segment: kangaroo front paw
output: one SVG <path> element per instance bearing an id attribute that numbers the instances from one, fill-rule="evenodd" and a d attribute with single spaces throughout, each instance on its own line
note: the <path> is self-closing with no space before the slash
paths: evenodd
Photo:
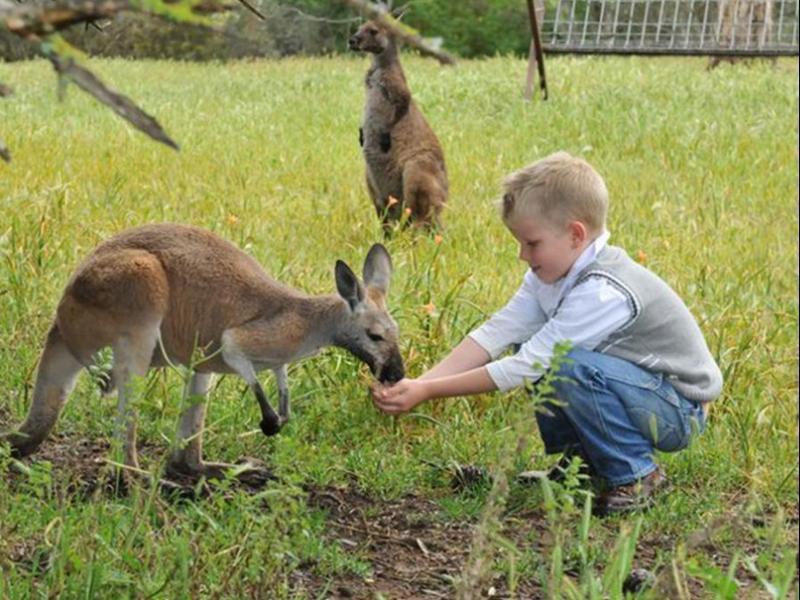
<path id="1" fill-rule="evenodd" d="M 390 132 L 382 132 L 379 137 L 379 144 L 381 151 L 385 153 L 389 152 L 391 145 L 391 137 Z"/>
<path id="2" fill-rule="evenodd" d="M 277 434 L 280 431 L 282 423 L 281 423 L 280 419 L 274 420 L 262 419 L 260 423 L 260 427 L 262 431 L 266 436 L 270 437 Z"/>

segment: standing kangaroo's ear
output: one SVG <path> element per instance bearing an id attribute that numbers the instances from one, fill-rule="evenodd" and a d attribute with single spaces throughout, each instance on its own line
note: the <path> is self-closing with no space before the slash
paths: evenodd
<path id="1" fill-rule="evenodd" d="M 365 260 L 363 268 L 363 278 L 365 286 L 375 288 L 387 296 L 393 268 L 390 255 L 386 249 L 382 244 L 374 244 L 370 249 Z"/>
<path id="2" fill-rule="evenodd" d="M 404 17 L 407 10 L 407 5 L 391 9 L 390 13 L 392 17 L 394 17 L 397 21 L 401 21 Z"/>
<path id="3" fill-rule="evenodd" d="M 337 289 L 341 297 L 347 301 L 351 310 L 355 310 L 363 301 L 365 296 L 364 288 L 355 274 L 347 264 L 337 259 L 335 267 L 335 276 Z"/>

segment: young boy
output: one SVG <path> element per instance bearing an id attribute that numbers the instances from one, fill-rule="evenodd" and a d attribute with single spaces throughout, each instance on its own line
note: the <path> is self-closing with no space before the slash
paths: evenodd
<path id="1" fill-rule="evenodd" d="M 447 357 L 417 379 L 404 379 L 392 386 L 373 388 L 375 406 L 388 414 L 404 413 L 425 400 L 506 390 L 536 381 L 549 369 L 555 344 L 569 340 L 572 348 L 556 375 L 554 399 L 536 416 L 547 454 L 562 453 L 561 468 L 575 455 L 581 456 L 592 474 L 606 483 L 595 504 L 599 515 L 627 511 L 649 505 L 654 495 L 666 485 L 666 478 L 653 459 L 654 448 L 669 453 L 685 448 L 693 436 L 704 429 L 706 406 L 721 393 L 722 376 L 693 317 L 676 293 L 653 273 L 631 259 L 622 249 L 607 244 L 606 220 L 608 193 L 602 177 L 585 161 L 560 151 L 510 175 L 505 179 L 501 218 L 519 244 L 519 258 L 530 266 L 519 289 L 506 306 L 463 340 Z M 498 359 L 505 348 L 521 344 L 516 354 Z M 551 470 L 551 479 L 564 471 Z"/>

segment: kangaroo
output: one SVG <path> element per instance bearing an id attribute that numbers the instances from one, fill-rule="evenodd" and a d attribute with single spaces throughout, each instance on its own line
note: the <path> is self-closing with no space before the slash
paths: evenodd
<path id="1" fill-rule="evenodd" d="M 40 359 L 33 400 L 27 417 L 18 430 L 0 436 L 0 441 L 8 441 L 15 456 L 32 454 L 52 429 L 82 367 L 89 366 L 98 350 L 110 346 L 114 355 L 109 388 L 117 387 L 118 409 L 115 431 L 128 466 L 138 467 L 136 444 L 136 413 L 130 402 L 132 393 L 129 384 L 132 376 L 144 376 L 150 368 L 174 363 L 190 365 L 198 347 L 207 357 L 194 365 L 188 391 L 191 396 L 206 397 L 214 373 L 234 373 L 246 380 L 261 407 L 261 430 L 268 436 L 276 434 L 290 416 L 286 365 L 330 345 L 344 348 L 366 363 L 380 382 L 396 382 L 405 375 L 397 343 L 398 327 L 387 311 L 385 302 L 392 270 L 390 254 L 378 243 L 369 250 L 363 266 L 363 285 L 344 261 L 335 262 L 335 280 L 338 294 L 310 296 L 273 281 L 253 258 L 213 233 L 196 227 L 173 224 L 155 224 L 129 229 L 100 244 L 73 273 L 60 301 Z M 231 464 L 204 462 L 201 454 L 206 402 L 195 402 L 185 408 L 179 418 L 176 448 L 168 459 L 167 473 L 221 478 Z M 262 369 L 271 369 L 277 378 L 279 414 L 274 412 L 256 375 Z"/>
<path id="2" fill-rule="evenodd" d="M 448 182 L 443 152 L 437 137 L 412 99 L 399 59 L 397 44 L 391 32 L 375 21 L 366 21 L 349 40 L 349 49 L 373 54 L 373 62 L 366 75 L 366 100 L 362 125 L 359 131 L 359 140 L 366 163 L 366 179 L 368 190 L 377 212 L 387 230 L 392 222 L 399 220 L 405 207 L 410 209 L 410 219 L 417 224 L 429 227 L 440 225 L 440 215 L 448 196 Z"/>

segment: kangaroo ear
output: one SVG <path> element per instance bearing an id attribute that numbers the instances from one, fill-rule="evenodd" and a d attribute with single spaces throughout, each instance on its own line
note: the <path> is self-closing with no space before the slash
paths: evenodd
<path id="1" fill-rule="evenodd" d="M 363 302 L 365 295 L 364 289 L 362 285 L 355 274 L 347 264 L 337 259 L 335 267 L 335 276 L 337 289 L 341 297 L 345 299 L 352 310 L 354 310 Z"/>
<path id="2" fill-rule="evenodd" d="M 393 6 L 394 2 L 390 0 L 387 2 L 379 2 L 379 7 L 390 14 L 394 18 L 398 21 L 402 19 L 404 15 L 408 8 L 407 4 L 395 7 Z"/>
<path id="3" fill-rule="evenodd" d="M 381 244 L 374 244 L 370 249 L 365 260 L 363 270 L 363 278 L 365 286 L 375 288 L 382 292 L 384 295 L 388 294 L 389 285 L 393 268 L 390 256 L 385 247 Z"/>

